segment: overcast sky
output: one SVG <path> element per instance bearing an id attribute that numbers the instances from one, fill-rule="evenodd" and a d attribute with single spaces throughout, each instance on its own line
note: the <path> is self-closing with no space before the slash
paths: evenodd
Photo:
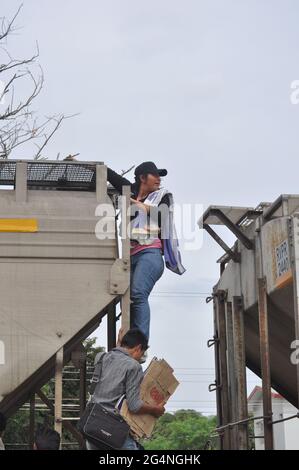
<path id="1" fill-rule="evenodd" d="M 160 167 L 169 169 L 162 185 L 173 192 L 176 203 L 219 204 L 255 206 L 262 201 L 273 201 L 280 193 L 298 193 L 298 137 L 299 107 L 290 103 L 291 82 L 299 78 L 299 33 L 298 26 L 299 6 L 297 1 L 253 0 L 185 0 L 128 0 L 48 1 L 26 0 L 17 23 L 23 27 L 10 39 L 10 51 L 19 57 L 30 55 L 38 41 L 45 82 L 44 89 L 38 100 L 37 110 L 40 115 L 81 113 L 66 122 L 44 154 L 53 160 L 59 151 L 62 156 L 79 152 L 81 160 L 100 160 L 118 172 L 147 160 L 153 160 Z M 173 367 L 182 384 L 169 405 L 169 409 L 194 408 L 204 412 L 213 412 L 215 395 L 207 392 L 207 385 L 213 381 L 213 351 L 206 348 L 206 342 L 212 335 L 212 304 L 206 305 L 205 298 L 218 278 L 218 266 L 215 261 L 223 252 L 205 235 L 203 247 L 195 251 L 183 251 L 183 262 L 187 270 L 183 277 L 166 270 L 151 296 L 152 321 L 150 354 L 164 357 Z M 9 17 L 15 12 L 20 3 L 14 0 L 1 0 L 1 13 Z M 31 157 L 30 150 L 19 150 L 18 158 Z M 249 393 L 256 380 L 250 373 Z M 100 333 L 100 341 L 104 342 L 104 334 Z"/>

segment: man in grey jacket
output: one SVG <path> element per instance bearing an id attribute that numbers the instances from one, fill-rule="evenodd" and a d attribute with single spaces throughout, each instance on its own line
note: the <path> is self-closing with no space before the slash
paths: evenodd
<path id="1" fill-rule="evenodd" d="M 122 396 L 125 395 L 130 412 L 137 414 L 149 414 L 158 417 L 162 416 L 165 411 L 163 404 L 152 406 L 143 402 L 140 397 L 140 387 L 143 377 L 143 371 L 139 361 L 148 347 L 147 337 L 139 329 L 131 329 L 120 339 L 120 345 L 105 354 L 103 358 L 101 377 L 95 389 L 93 400 L 109 410 L 113 410 Z M 124 444 L 123 449 L 138 450 L 138 445 L 132 436 L 129 436 Z M 94 445 L 87 441 L 87 450 L 93 450 L 98 449 Z M 99 355 L 97 355 L 96 362 L 99 360 Z"/>

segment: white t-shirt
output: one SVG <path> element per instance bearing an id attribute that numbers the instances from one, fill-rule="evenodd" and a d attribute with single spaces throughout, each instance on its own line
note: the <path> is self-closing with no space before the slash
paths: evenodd
<path id="1" fill-rule="evenodd" d="M 0 436 L 0 450 L 5 450 L 5 448 L 2 440 Z"/>

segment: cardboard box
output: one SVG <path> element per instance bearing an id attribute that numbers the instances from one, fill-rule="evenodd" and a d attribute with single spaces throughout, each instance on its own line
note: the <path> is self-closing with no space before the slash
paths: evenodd
<path id="1" fill-rule="evenodd" d="M 180 383 L 173 374 L 173 370 L 167 362 L 163 359 L 159 360 L 154 358 L 146 370 L 140 389 L 141 393 L 141 398 L 146 404 L 153 405 L 157 405 L 162 402 L 166 403 L 173 394 Z M 153 416 L 147 414 L 145 415 L 133 415 L 128 409 L 126 400 L 124 400 L 121 407 L 120 412 L 130 426 L 133 433 L 139 438 L 150 437 L 154 429 L 157 419 Z"/>

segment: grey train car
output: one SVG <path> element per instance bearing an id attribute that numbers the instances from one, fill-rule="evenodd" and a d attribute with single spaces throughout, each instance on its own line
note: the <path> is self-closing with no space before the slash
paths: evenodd
<path id="1" fill-rule="evenodd" d="M 63 363 L 70 360 L 73 351 L 80 350 L 83 340 L 95 330 L 109 310 L 112 314 L 108 322 L 110 328 L 115 329 L 115 306 L 120 297 L 123 302 L 122 314 L 128 316 L 129 258 L 128 241 L 124 242 L 121 259 L 119 252 L 113 190 L 107 185 L 106 166 L 101 162 L 85 162 L 4 160 L 0 162 L 0 357 L 0 410 L 9 416 L 54 375 L 57 352 L 63 350 Z M 107 218 L 107 236 L 102 238 L 96 236 L 95 230 L 104 215 L 96 215 L 96 209 L 100 203 L 111 209 Z M 129 319 L 123 317 L 123 322 L 126 327 Z"/>
<path id="2" fill-rule="evenodd" d="M 263 379 L 264 419 L 266 447 L 271 448 L 273 441 L 271 415 L 271 386 L 298 409 L 299 405 L 298 369 L 299 349 L 298 309 L 299 277 L 299 195 L 282 195 L 273 203 L 261 203 L 257 208 L 245 207 L 210 206 L 198 222 L 200 227 L 206 230 L 223 249 L 226 253 L 218 260 L 220 267 L 220 279 L 214 287 L 212 296 L 214 303 L 214 336 L 209 342 L 209 346 L 215 346 L 216 381 L 209 389 L 216 391 L 217 398 L 218 428 L 224 448 L 245 448 L 248 444 L 247 436 L 235 431 L 248 423 L 245 365 Z M 233 247 L 229 247 L 211 226 L 224 225 L 237 237 Z M 226 426 L 241 421 L 240 425 Z"/>

